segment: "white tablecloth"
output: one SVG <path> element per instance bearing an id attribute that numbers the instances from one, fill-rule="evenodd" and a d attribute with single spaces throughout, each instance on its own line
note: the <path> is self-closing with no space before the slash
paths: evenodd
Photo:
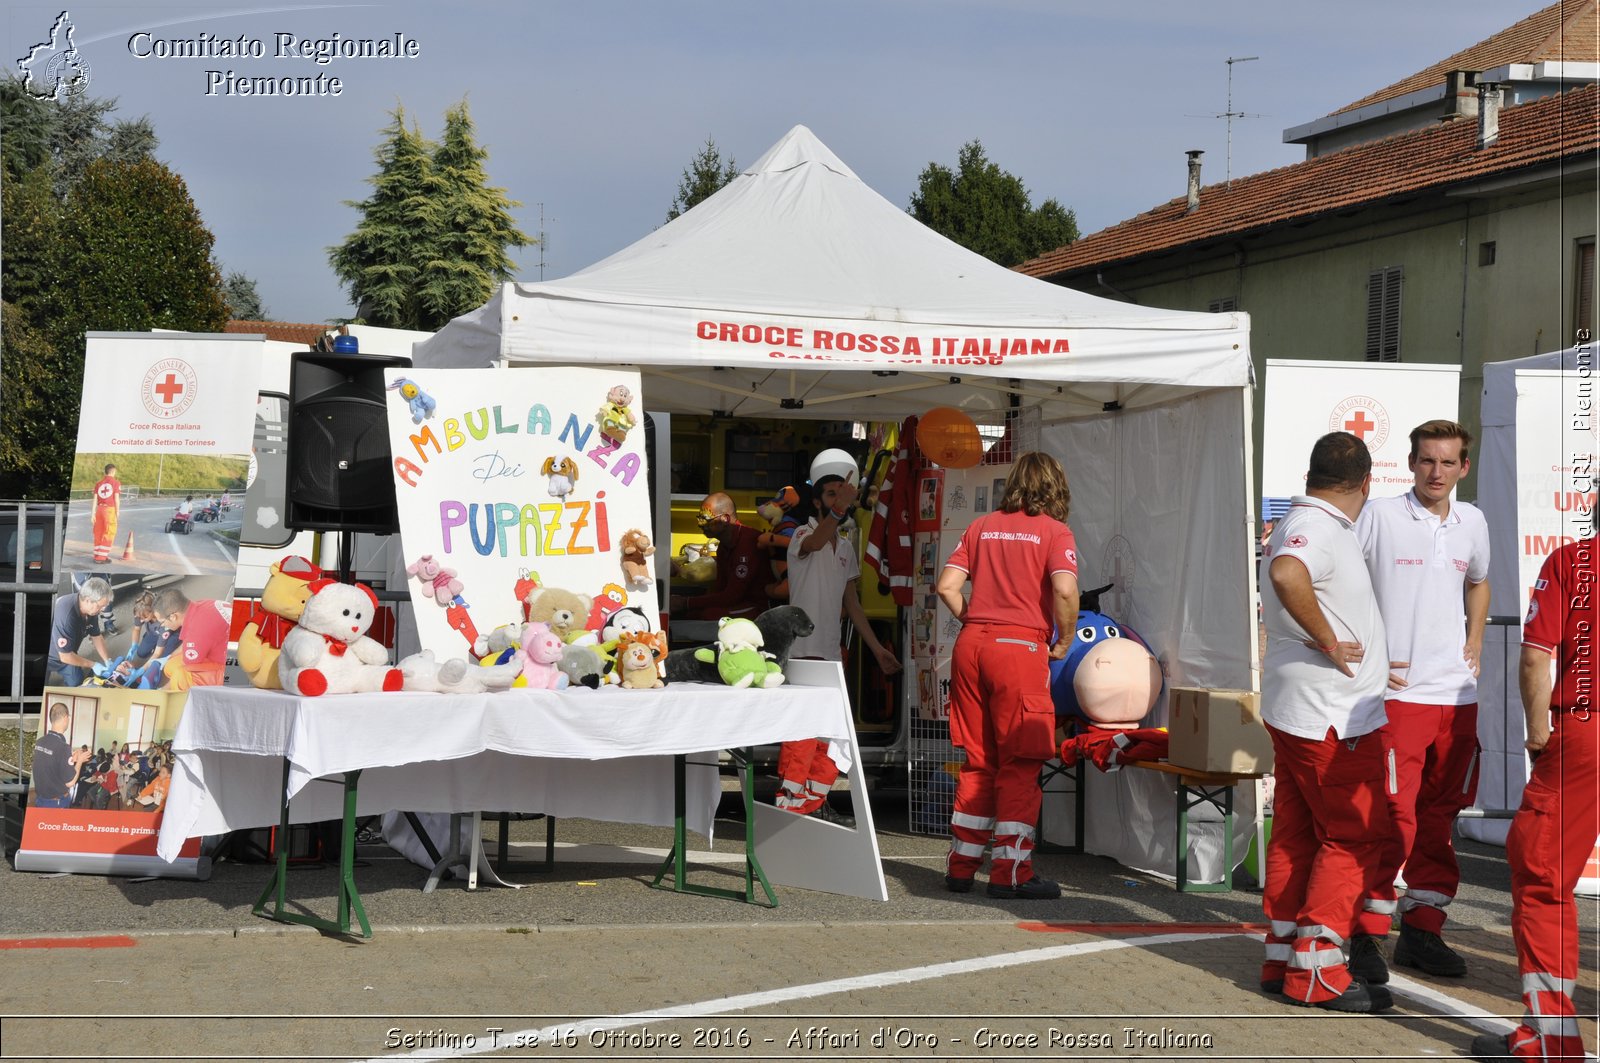
<path id="1" fill-rule="evenodd" d="M 158 854 L 175 859 L 185 838 L 278 824 L 284 757 L 288 756 L 291 822 L 313 822 L 342 816 L 341 773 L 359 769 L 358 814 L 390 811 L 515 811 L 666 826 L 674 821 L 672 754 L 689 753 L 687 817 L 689 828 L 708 837 L 721 793 L 716 751 L 818 736 L 840 740 L 855 754 L 854 733 L 842 687 L 831 675 L 822 685 L 791 685 L 755 692 L 701 684 L 677 684 L 655 691 L 620 690 L 557 692 L 522 690 L 459 696 L 402 692 L 304 697 L 250 688 L 202 687 L 191 691 L 173 742 L 177 763 L 159 835 Z"/>

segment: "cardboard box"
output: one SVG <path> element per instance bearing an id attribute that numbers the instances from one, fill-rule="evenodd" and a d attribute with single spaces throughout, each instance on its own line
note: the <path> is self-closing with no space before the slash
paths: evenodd
<path id="1" fill-rule="evenodd" d="M 1260 717 L 1260 694 L 1251 691 L 1174 687 L 1170 689 L 1168 727 L 1170 736 L 1169 763 L 1194 770 L 1257 774 L 1271 773 L 1273 766 L 1273 752 L 1270 737 Z"/>

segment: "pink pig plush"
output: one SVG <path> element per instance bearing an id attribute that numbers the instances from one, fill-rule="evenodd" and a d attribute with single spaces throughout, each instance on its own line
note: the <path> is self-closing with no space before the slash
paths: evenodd
<path id="1" fill-rule="evenodd" d="M 551 630 L 548 624 L 540 622 L 530 622 L 523 627 L 517 659 L 522 663 L 522 672 L 512 685 L 541 689 L 559 690 L 567 686 L 571 680 L 559 667 L 565 647 L 564 638 Z"/>
<path id="2" fill-rule="evenodd" d="M 461 592 L 464 586 L 455 570 L 441 564 L 430 554 L 424 554 L 406 569 L 407 574 L 419 578 L 423 595 L 434 600 L 442 607 L 448 607 Z"/>

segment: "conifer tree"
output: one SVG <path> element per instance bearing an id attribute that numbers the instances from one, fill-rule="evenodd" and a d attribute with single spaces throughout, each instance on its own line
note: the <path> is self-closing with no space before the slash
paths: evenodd
<path id="1" fill-rule="evenodd" d="M 370 180 L 374 192 L 365 201 L 346 203 L 362 213 L 356 229 L 342 244 L 329 250 L 331 264 L 357 305 L 357 319 L 373 325 L 430 331 L 481 305 L 492 295 L 495 285 L 513 276 L 507 248 L 529 246 L 534 241 L 516 227 L 510 209 L 521 204 L 507 198 L 503 189 L 489 187 L 483 163 L 488 153 L 476 143 L 473 125 L 464 102 L 446 113 L 444 139 L 437 144 L 422 135 L 415 125 L 407 129 L 403 109 L 397 108 L 376 152 L 378 171 Z"/>
<path id="2" fill-rule="evenodd" d="M 329 249 L 330 264 L 357 306 L 356 318 L 371 325 L 419 330 L 425 326 L 419 289 L 423 266 L 432 258 L 431 243 L 439 227 L 440 209 L 432 172 L 432 145 L 415 126 L 407 129 L 403 108 L 397 107 L 375 153 L 379 170 L 369 181 L 374 191 L 365 201 L 345 201 L 362 214 L 355 230 L 341 245 Z"/>
<path id="3" fill-rule="evenodd" d="M 437 328 L 454 317 L 480 306 L 492 296 L 497 285 L 513 277 L 513 264 L 507 248 L 528 246 L 536 242 L 517 228 L 510 209 L 522 204 L 506 197 L 504 189 L 490 186 L 483 164 L 489 153 L 476 142 L 474 125 L 464 101 L 446 112 L 443 135 L 432 159 L 434 183 L 439 199 L 439 229 L 431 258 L 425 266 L 421 284 L 422 310 L 430 328 Z"/>
<path id="4" fill-rule="evenodd" d="M 732 181 L 740 172 L 735 161 L 731 157 L 724 163 L 714 140 L 708 137 L 704 146 L 693 158 L 682 174 L 677 192 L 671 204 L 666 220 L 670 222 L 715 193 Z"/>

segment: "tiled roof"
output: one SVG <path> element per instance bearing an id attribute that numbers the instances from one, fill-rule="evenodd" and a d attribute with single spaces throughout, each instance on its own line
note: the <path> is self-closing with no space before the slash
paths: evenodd
<path id="1" fill-rule="evenodd" d="M 1341 108 L 1333 113 L 1340 114 L 1419 90 L 1442 84 L 1451 72 L 1459 70 L 1481 71 L 1494 69 L 1512 63 L 1535 63 L 1543 61 L 1600 62 L 1600 0 L 1561 0 L 1490 37 L 1398 82 Z"/>
<path id="2" fill-rule="evenodd" d="M 224 327 L 225 333 L 263 334 L 270 340 L 312 346 L 333 327 L 326 324 L 316 324 L 261 321 L 229 320 Z"/>
<path id="3" fill-rule="evenodd" d="M 1366 143 L 1285 167 L 1201 189 L 1199 209 L 1186 214 L 1187 200 L 1184 196 L 1019 265 L 1017 271 L 1041 277 L 1122 261 L 1226 236 L 1242 235 L 1293 221 L 1302 221 L 1388 199 L 1523 169 L 1600 149 L 1600 88 L 1591 85 L 1501 111 L 1498 141 L 1483 149 L 1476 148 L 1477 122 L 1466 118 Z"/>

